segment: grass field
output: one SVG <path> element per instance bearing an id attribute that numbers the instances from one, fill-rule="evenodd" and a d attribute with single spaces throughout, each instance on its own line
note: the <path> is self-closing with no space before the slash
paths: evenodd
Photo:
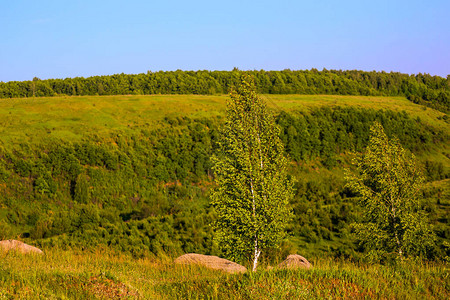
<path id="1" fill-rule="evenodd" d="M 311 259 L 314 266 L 311 270 L 288 271 L 284 270 L 261 270 L 256 273 L 233 275 L 198 267 L 189 267 L 175 266 L 169 258 L 163 261 L 149 258 L 137 259 L 121 254 L 116 254 L 103 250 L 87 252 L 52 250 L 41 256 L 29 256 L 13 253 L 0 253 L 0 299 L 133 299 L 137 298 L 148 299 L 356 299 L 367 298 L 390 299 L 448 299 L 450 295 L 450 274 L 448 266 L 409 262 L 395 266 L 371 265 L 363 265 L 342 261 Z"/>
<path id="2" fill-rule="evenodd" d="M 139 128 L 155 128 L 164 117 L 185 116 L 193 118 L 209 117 L 215 115 L 223 115 L 228 95 L 211 96 L 195 95 L 151 95 L 149 96 L 98 96 L 4 99 L 0 99 L 0 140 L 7 145 L 24 142 L 41 142 L 54 138 L 69 141 L 76 141 L 89 134 L 106 135 L 115 130 L 127 131 Z M 402 97 L 380 97 L 317 95 L 262 95 L 270 107 L 275 111 L 285 110 L 290 111 L 303 111 L 322 106 L 352 106 L 373 109 L 387 109 L 395 111 L 404 111 L 415 118 L 420 117 L 423 122 L 438 129 L 450 132 L 450 124 L 442 119 L 443 113 L 438 111 L 415 104 Z"/>

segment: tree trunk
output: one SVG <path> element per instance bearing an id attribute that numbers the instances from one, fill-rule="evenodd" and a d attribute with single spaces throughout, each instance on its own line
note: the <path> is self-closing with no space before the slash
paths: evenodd
<path id="1" fill-rule="evenodd" d="M 401 260 L 403 259 L 402 254 L 403 256 L 403 253 L 400 241 L 398 237 L 397 231 L 396 233 L 395 231 L 395 236 L 398 248 L 398 253 Z"/>
<path id="2" fill-rule="evenodd" d="M 396 210 L 392 203 L 392 207 L 391 209 L 393 217 L 393 221 L 394 231 L 396 241 L 398 250 L 399 257 L 402 261 L 403 257 L 402 258 L 403 253 L 402 248 L 400 240 L 398 236 L 397 228 L 395 227 L 396 225 Z M 392 200 L 392 197 L 391 198 Z"/>
<path id="3" fill-rule="evenodd" d="M 252 271 L 255 272 L 256 272 L 258 263 L 258 259 L 261 253 L 261 250 L 258 249 L 258 241 L 256 235 L 255 237 L 255 246 L 254 253 L 253 266 Z"/>

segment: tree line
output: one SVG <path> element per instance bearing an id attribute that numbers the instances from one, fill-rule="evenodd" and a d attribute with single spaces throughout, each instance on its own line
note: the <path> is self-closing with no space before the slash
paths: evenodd
<path id="1" fill-rule="evenodd" d="M 36 77 L 29 81 L 20 81 L 0 82 L 0 98 L 41 97 L 45 97 L 61 95 L 77 96 L 92 95 L 120 95 L 131 94 L 140 95 L 163 94 L 221 94 L 228 93 L 232 87 L 238 85 L 242 73 L 246 73 L 254 78 L 256 90 L 259 94 L 320 94 L 382 96 L 403 96 L 416 103 L 426 105 L 445 112 L 450 110 L 450 75 L 445 78 L 420 73 L 412 75 L 395 72 L 370 72 L 354 70 L 347 71 L 337 70 L 325 70 L 319 71 L 315 69 L 308 70 L 258 71 L 242 71 L 235 69 L 231 71 L 162 71 L 137 74 L 114 74 L 116 75 L 41 80 Z"/>

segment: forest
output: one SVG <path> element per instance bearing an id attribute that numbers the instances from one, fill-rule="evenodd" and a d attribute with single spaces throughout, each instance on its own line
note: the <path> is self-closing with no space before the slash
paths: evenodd
<path id="1" fill-rule="evenodd" d="M 370 72 L 354 70 L 350 71 L 334 70 L 321 70 L 312 69 L 299 71 L 290 70 L 276 71 L 245 71 L 254 78 L 257 92 L 261 94 L 320 94 L 343 95 L 384 96 L 403 96 L 414 102 L 448 113 L 450 109 L 450 77 L 444 78 L 427 74 L 418 74 L 412 75 L 392 72 L 390 73 L 374 71 Z M 231 87 L 236 85 L 243 71 L 236 69 L 230 71 L 161 71 L 135 75 L 121 74 L 107 76 L 79 77 L 74 78 L 41 80 L 36 77 L 29 81 L 20 81 L 0 82 L 0 98 L 39 97 L 66 95 L 74 96 L 97 95 L 129 95 L 172 94 L 199 94 L 203 95 L 224 94 L 228 93 Z"/>

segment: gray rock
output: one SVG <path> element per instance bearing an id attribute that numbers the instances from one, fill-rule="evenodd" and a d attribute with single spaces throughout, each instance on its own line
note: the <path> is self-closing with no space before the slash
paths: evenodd
<path id="1" fill-rule="evenodd" d="M 2 240 L 4 241 L 0 241 L 0 250 L 7 251 L 17 251 L 24 254 L 31 253 L 41 254 L 44 252 L 43 251 L 35 247 L 16 240 Z"/>
<path id="2" fill-rule="evenodd" d="M 190 254 L 185 254 L 175 259 L 174 264 L 195 265 L 200 265 L 210 269 L 221 270 L 230 273 L 244 273 L 248 270 L 244 266 L 225 259 L 214 256 L 197 254 L 193 253 L 188 253 Z"/>
<path id="3" fill-rule="evenodd" d="M 288 255 L 287 259 L 280 263 L 277 267 L 279 269 L 296 269 L 298 268 L 309 269 L 312 267 L 311 265 L 306 258 L 296 254 Z"/>

